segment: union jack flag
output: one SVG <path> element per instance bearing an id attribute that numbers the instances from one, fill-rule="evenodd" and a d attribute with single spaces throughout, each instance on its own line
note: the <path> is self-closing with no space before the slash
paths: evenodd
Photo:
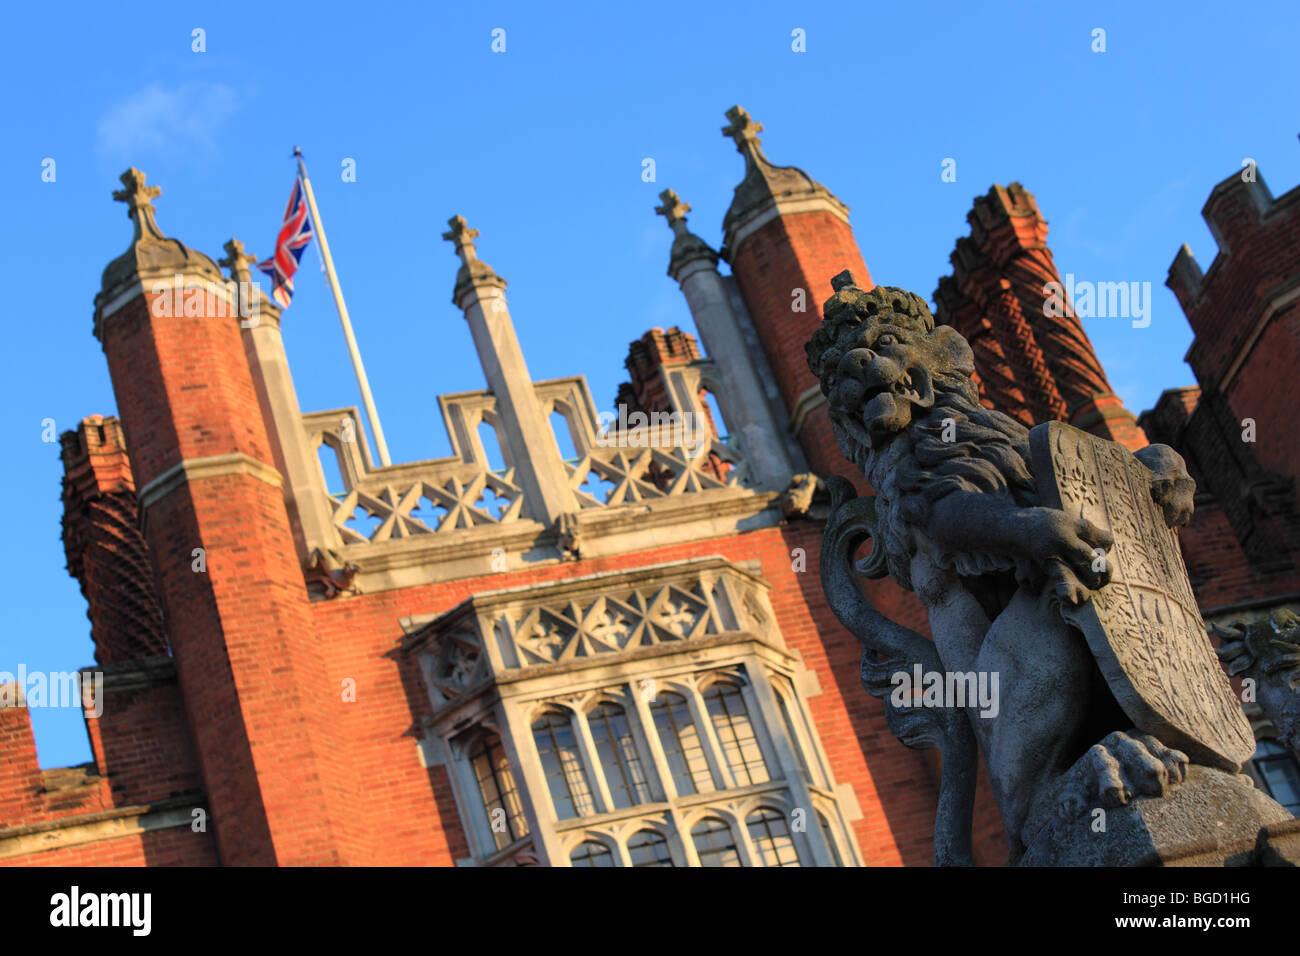
<path id="1" fill-rule="evenodd" d="M 257 268 L 268 276 L 272 283 L 272 296 L 282 308 L 288 308 L 293 292 L 293 276 L 297 270 L 303 253 L 313 236 L 313 232 L 301 178 L 295 178 L 295 185 L 286 210 L 283 223 L 278 235 L 274 256 L 257 264 Z"/>

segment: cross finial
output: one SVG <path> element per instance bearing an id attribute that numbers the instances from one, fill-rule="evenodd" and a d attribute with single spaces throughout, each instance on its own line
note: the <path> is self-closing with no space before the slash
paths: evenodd
<path id="1" fill-rule="evenodd" d="M 457 254 L 466 265 L 477 258 L 475 247 L 472 240 L 479 236 L 479 230 L 468 227 L 467 222 L 463 216 L 457 215 L 448 220 L 450 230 L 442 234 L 443 239 L 453 242 Z"/>
<path id="2" fill-rule="evenodd" d="M 660 193 L 661 205 L 655 207 L 655 213 L 664 216 L 670 226 L 677 235 L 683 234 L 686 230 L 686 214 L 691 211 L 691 206 L 687 203 L 682 202 L 679 195 L 673 189 L 666 189 Z"/>
<path id="3" fill-rule="evenodd" d="M 161 194 L 161 188 L 157 186 L 145 186 L 146 174 L 132 166 L 119 177 L 125 188 L 113 192 L 113 199 L 128 204 L 128 215 L 134 222 L 136 242 L 146 237 L 160 239 L 165 238 L 156 224 L 152 200 Z"/>
<path id="4" fill-rule="evenodd" d="M 753 120 L 748 112 L 737 104 L 727 111 L 726 116 L 732 122 L 721 130 L 724 135 L 730 137 L 735 141 L 738 151 L 745 153 L 750 143 L 755 149 L 762 145 L 757 134 L 763 130 L 763 125 Z"/>
<path id="5" fill-rule="evenodd" d="M 249 266 L 257 261 L 255 256 L 246 252 L 243 242 L 233 237 L 223 245 L 228 256 L 219 260 L 219 264 L 227 268 L 233 279 L 247 281 L 250 274 Z"/>

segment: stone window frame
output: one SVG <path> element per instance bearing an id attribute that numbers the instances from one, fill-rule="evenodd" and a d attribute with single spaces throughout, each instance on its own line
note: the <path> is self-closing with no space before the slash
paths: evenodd
<path id="1" fill-rule="evenodd" d="M 748 832 L 747 817 L 766 805 L 784 814 L 801 866 L 860 865 L 861 858 L 830 781 L 819 776 L 825 757 L 816 738 L 808 735 L 811 721 L 793 675 L 752 653 L 723 662 L 667 660 L 673 672 L 627 674 L 620 682 L 560 696 L 539 696 L 525 702 L 492 701 L 474 722 L 458 721 L 455 736 L 449 743 L 454 795 L 471 844 L 472 865 L 498 866 L 535 846 L 553 865 L 568 866 L 571 853 L 585 840 L 598 839 L 611 847 L 617 867 L 632 866 L 626 841 L 642 829 L 654 830 L 664 836 L 674 867 L 700 866 L 689 831 L 700 819 L 713 814 L 729 823 L 743 866 L 762 865 Z M 547 711 L 565 711 L 574 723 L 579 753 L 591 790 L 596 813 L 559 820 L 556 816 L 532 736 L 532 722 Z M 647 698 L 637 691 L 649 675 L 661 691 L 685 697 L 714 782 L 714 790 L 679 796 L 660 744 Z M 529 833 L 504 848 L 497 846 L 465 747 L 456 745 L 485 730 L 501 735 Z M 585 717 L 593 708 L 607 702 L 623 707 L 649 789 L 650 801 L 615 810 Z M 770 780 L 738 788 L 727 767 L 702 695 L 718 681 L 738 682 Z M 785 695 L 797 738 L 792 741 L 777 702 Z M 804 748 L 805 761 L 816 779 L 804 779 L 795 747 Z M 792 814 L 797 808 L 807 811 L 802 830 L 795 827 Z M 782 758 L 777 741 L 788 741 L 789 757 Z M 764 675 L 763 687 L 748 678 L 751 671 Z M 520 735 L 524 745 L 504 731 L 508 726 Z M 763 706 L 764 686 L 773 706 Z M 769 724 L 781 731 L 773 736 Z"/>
<path id="2" fill-rule="evenodd" d="M 646 731 L 654 727 L 648 700 L 635 692 L 641 674 L 616 687 L 607 686 L 562 703 L 573 713 L 585 715 L 602 701 L 611 700 L 624 707 L 651 793 L 651 801 L 620 810 L 605 809 L 588 816 L 556 820 L 553 807 L 534 807 L 558 842 L 557 865 L 567 865 L 568 856 L 584 841 L 596 837 L 617 848 L 616 866 L 631 866 L 626 840 L 642 829 L 654 829 L 665 837 L 675 867 L 700 865 L 689 833 L 701 818 L 718 815 L 730 826 L 743 866 L 762 865 L 748 832 L 748 816 L 766 806 L 783 814 L 801 865 L 833 865 L 837 855 L 843 861 L 857 861 L 856 847 L 845 839 L 847 830 L 832 822 L 840 815 L 830 786 L 811 787 L 806 780 L 790 781 L 790 767 L 782 760 L 769 726 L 774 717 L 782 739 L 790 740 L 780 713 L 762 705 L 762 690 L 747 675 L 755 667 L 770 681 L 773 672 L 759 660 L 747 657 L 723 666 L 698 665 L 684 673 L 653 675 L 658 692 L 679 694 L 685 698 L 708 762 L 715 789 L 685 796 L 678 794 L 655 730 L 652 745 Z M 706 691 L 720 681 L 739 685 L 754 734 L 770 778 L 762 783 L 738 786 L 727 765 L 703 696 Z M 557 704 L 553 697 L 532 702 L 522 716 L 528 719 Z M 786 692 L 795 698 L 793 712 L 800 715 L 796 727 L 807 717 L 791 681 Z M 792 787 L 805 786 L 809 805 L 804 807 L 792 794 Z M 795 773 L 800 773 L 795 747 L 807 746 L 804 740 L 790 741 Z M 793 810 L 806 810 L 803 830 L 794 827 Z M 589 775 L 594 773 L 595 763 L 585 745 L 582 749 Z M 821 764 L 820 752 L 805 754 L 810 767 Z M 602 767 L 600 780 L 593 780 L 593 791 L 605 787 Z M 824 843 L 827 833 L 836 842 L 833 850 Z M 602 795 L 600 807 L 613 807 Z M 628 708 L 629 699 L 645 707 Z M 771 700 L 781 699 L 773 690 Z"/>
<path id="3" fill-rule="evenodd" d="M 532 751 L 530 755 L 542 768 L 546 784 L 545 797 L 550 801 L 552 812 L 556 809 L 551 783 L 556 774 L 549 769 L 537 746 L 536 738 L 541 730 L 538 725 L 544 721 L 548 722 L 546 729 L 554 749 L 550 750 L 564 784 L 573 813 L 562 819 L 568 820 L 592 815 L 581 810 L 588 803 L 593 809 L 601 805 L 600 793 L 604 792 L 603 781 L 597 782 L 596 775 L 598 761 L 593 762 L 593 751 L 584 713 L 580 724 L 576 713 L 562 703 L 557 702 L 539 707 L 528 722 Z M 551 721 L 555 718 L 567 722 L 576 746 L 579 765 L 571 770 L 565 763 L 559 751 L 560 744 Z M 575 788 L 575 775 L 581 785 L 581 793 Z"/>
<path id="4" fill-rule="evenodd" d="M 523 778 L 515 750 L 491 709 L 485 709 L 476 720 L 459 722 L 450 735 L 441 740 L 441 762 L 446 766 L 460 822 L 470 848 L 470 859 L 458 862 L 492 865 L 531 849 L 537 822 L 531 811 L 531 800 L 522 782 Z M 494 734 L 501 743 L 520 806 L 526 832 L 504 846 L 498 845 L 488 813 L 485 800 L 469 755 L 474 745 L 483 734 Z"/>
<path id="5" fill-rule="evenodd" d="M 1273 735 L 1260 735 L 1256 741 L 1257 746 L 1243 771 L 1253 779 L 1258 790 L 1281 803 L 1280 799 L 1265 775 L 1261 765 L 1267 763 L 1276 763 L 1296 768 L 1300 767 L 1300 763 L 1284 741 Z M 1281 804 L 1296 816 L 1300 817 L 1300 805 Z M 1270 752 L 1264 753 L 1266 745 Z"/>
<path id="6" fill-rule="evenodd" d="M 447 764 L 454 798 L 469 839 L 469 854 L 459 865 L 568 865 L 568 854 L 586 832 L 619 847 L 617 865 L 629 865 L 625 842 L 643 826 L 660 832 L 675 866 L 696 865 L 682 813 L 695 820 L 704 809 L 769 794 L 784 809 L 808 811 L 802 826 L 790 825 L 803 866 L 864 865 L 852 822 L 861 816 L 850 784 L 836 784 L 807 699 L 821 693 L 817 676 L 785 645 L 754 567 L 714 556 L 614 573 L 604 572 L 535 589 L 511 588 L 475 597 L 440 615 L 410 622 L 408 648 L 428 684 L 428 660 L 441 659 L 445 642 L 473 644 L 481 660 L 474 674 L 445 688 L 429 688 L 433 711 L 426 719 L 422 751 L 426 765 Z M 495 652 L 501 608 L 559 605 L 559 600 L 589 602 L 593 595 L 657 580 L 669 582 L 701 576 L 709 595 L 726 592 L 720 631 L 621 652 L 529 665 L 507 659 L 494 662 L 496 673 L 484 663 Z M 624 708 L 652 802 L 565 821 L 556 820 L 532 741 L 530 722 L 545 705 L 582 706 L 584 715 L 604 699 Z M 482 810 L 480 796 L 449 744 L 473 725 L 486 720 L 499 730 L 523 807 L 530 836 L 498 851 Z M 739 681 L 764 762 L 777 779 L 738 790 L 719 758 L 718 742 L 701 693 L 728 672 Z M 656 693 L 679 692 L 686 701 L 715 789 L 683 798 L 676 794 L 645 693 L 648 684 Z M 600 791 L 605 779 L 592 743 L 578 748 L 597 801 L 609 809 L 613 800 Z M 743 817 L 738 825 L 731 814 L 739 846 L 747 845 Z M 781 715 L 780 701 L 786 700 L 790 722 Z M 810 771 L 802 774 L 801 754 Z"/>

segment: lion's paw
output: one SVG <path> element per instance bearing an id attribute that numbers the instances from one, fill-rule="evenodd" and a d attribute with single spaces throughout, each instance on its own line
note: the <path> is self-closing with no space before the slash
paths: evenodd
<path id="1" fill-rule="evenodd" d="M 1113 543 L 1113 535 L 1081 517 L 1075 517 L 1057 509 L 1041 508 L 1034 511 L 1032 522 L 1028 529 L 1028 560 L 1017 561 L 1019 583 L 1035 586 L 1044 580 L 1060 600 L 1076 606 L 1086 599 L 1090 591 L 1099 589 L 1109 581 L 1109 567 L 1103 556 Z"/>
<path id="2" fill-rule="evenodd" d="M 1150 735 L 1133 730 L 1126 733 L 1114 731 L 1083 755 L 1066 774 L 1067 780 L 1060 794 L 1060 807 L 1067 816 L 1075 816 L 1092 808 L 1113 808 L 1122 806 L 1139 797 L 1160 797 L 1185 780 L 1189 761 L 1185 753 L 1168 747 Z"/>

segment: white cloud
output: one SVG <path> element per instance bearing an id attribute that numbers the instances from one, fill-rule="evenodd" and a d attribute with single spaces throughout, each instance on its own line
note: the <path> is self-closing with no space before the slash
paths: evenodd
<path id="1" fill-rule="evenodd" d="M 113 160 L 133 160 L 145 153 L 168 155 L 195 151 L 208 155 L 217 149 L 223 125 L 239 110 L 235 92 L 224 84 L 184 84 L 170 89 L 157 84 L 152 84 L 113 106 L 99 121 L 97 146 L 100 155 Z"/>

